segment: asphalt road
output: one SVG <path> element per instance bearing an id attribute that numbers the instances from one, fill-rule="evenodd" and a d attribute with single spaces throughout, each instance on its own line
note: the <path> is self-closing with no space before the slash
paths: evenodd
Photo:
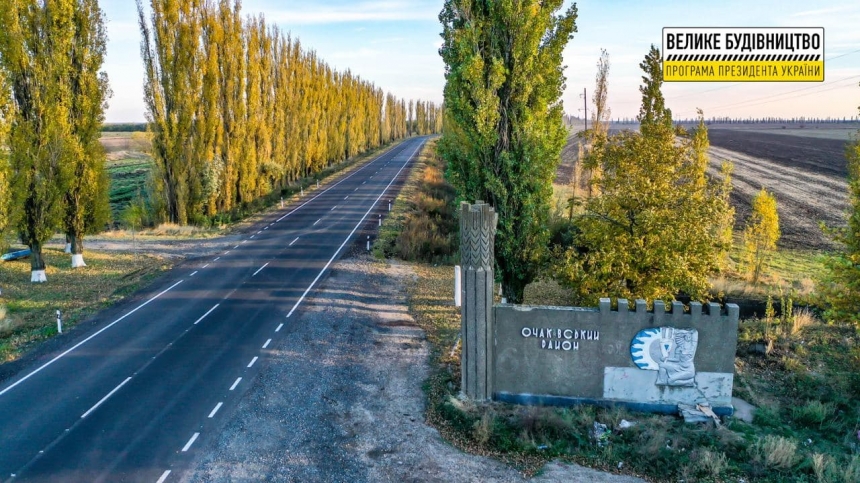
<path id="1" fill-rule="evenodd" d="M 426 138 L 409 139 L 369 163 L 264 220 L 237 245 L 216 256 L 202 258 L 175 269 L 135 298 L 111 309 L 96 326 L 75 336 L 65 347 L 37 361 L 0 385 L 0 481 L 114 482 L 118 481 L 173 482 L 189 469 L 201 450 L 211 444 L 279 339 L 291 330 L 291 319 L 326 274 L 328 267 L 363 231 L 376 224 Z"/>

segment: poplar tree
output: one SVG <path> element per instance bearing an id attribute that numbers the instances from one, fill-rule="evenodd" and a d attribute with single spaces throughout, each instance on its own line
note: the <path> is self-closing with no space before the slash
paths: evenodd
<path id="1" fill-rule="evenodd" d="M 102 230 L 110 218 L 109 195 L 109 180 L 105 165 L 105 152 L 99 140 L 104 119 L 104 110 L 109 92 L 107 74 L 98 72 L 102 67 L 106 50 L 106 33 L 103 14 L 96 0 L 76 0 L 72 24 L 74 39 L 69 52 L 70 68 L 68 75 L 70 83 L 70 126 L 72 137 L 68 146 L 72 148 L 71 171 L 65 194 L 64 229 L 71 244 L 72 268 L 85 266 L 83 255 L 83 237 Z"/>
<path id="2" fill-rule="evenodd" d="M 832 321 L 851 322 L 860 327 L 860 131 L 846 149 L 846 156 L 848 163 L 848 195 L 850 207 L 847 213 L 847 225 L 842 228 L 826 230 L 843 246 L 839 252 L 830 255 L 825 261 L 826 274 L 819 284 L 820 292 L 826 304 L 825 316 Z"/>
<path id="3" fill-rule="evenodd" d="M 70 97 L 69 73 L 71 60 L 68 54 L 74 42 L 72 23 L 75 5 L 74 0 L 11 0 L 0 11 L 0 62 L 11 85 L 13 106 L 9 138 L 11 178 L 11 206 L 20 207 L 17 226 L 21 239 L 31 250 L 31 282 L 46 282 L 43 245 L 55 232 L 62 218 L 64 194 L 73 158 L 71 154 Z"/>
<path id="4" fill-rule="evenodd" d="M 10 87 L 4 69 L 0 66 L 0 250 L 5 250 L 6 246 L 6 231 L 9 226 L 13 224 L 10 219 L 12 214 L 10 203 L 11 198 L 9 176 L 10 176 L 9 155 L 9 141 L 8 137 L 11 118 L 13 114 L 12 108 Z"/>
<path id="5" fill-rule="evenodd" d="M 151 27 L 146 18 L 141 0 L 137 0 L 139 26 L 143 37 L 141 47 L 145 73 L 144 95 L 147 106 L 147 115 L 153 135 L 152 150 L 156 175 L 162 182 L 157 184 L 165 216 L 172 223 L 186 224 L 189 219 L 189 207 L 194 201 L 195 190 L 193 184 L 200 183 L 203 171 L 198 163 L 200 156 L 195 156 L 193 137 L 195 114 L 198 107 L 200 86 L 202 82 L 202 63 L 199 46 L 202 18 L 202 0 L 192 0 L 180 2 L 168 0 L 151 0 Z"/>
<path id="6" fill-rule="evenodd" d="M 441 54 L 446 67 L 445 103 L 449 121 L 440 146 L 440 154 L 449 162 L 449 177 L 463 199 L 489 201 L 499 215 L 495 258 L 507 301 L 521 303 L 524 288 L 534 277 L 544 258 L 548 234 L 546 230 L 554 175 L 565 139 L 560 98 L 564 87 L 562 52 L 576 30 L 577 11 L 575 4 L 562 14 L 555 14 L 562 7 L 563 0 L 503 0 L 491 2 L 476 0 L 447 0 L 439 17 L 443 27 Z"/>

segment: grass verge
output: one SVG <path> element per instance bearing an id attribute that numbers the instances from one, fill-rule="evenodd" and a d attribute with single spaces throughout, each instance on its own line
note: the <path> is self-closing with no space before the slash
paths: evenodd
<path id="1" fill-rule="evenodd" d="M 5 307 L 5 317 L 0 308 L 0 363 L 15 360 L 37 343 L 57 335 L 55 310 L 61 310 L 64 330 L 69 329 L 99 310 L 109 306 L 151 282 L 155 277 L 171 267 L 170 262 L 153 256 L 86 251 L 86 267 L 75 269 L 70 268 L 69 256 L 61 250 L 47 248 L 44 252 L 47 264 L 48 283 L 36 284 L 29 282 L 30 264 L 27 259 L 3 263 L 0 273 L 0 285 L 2 292 L 0 307 Z"/>

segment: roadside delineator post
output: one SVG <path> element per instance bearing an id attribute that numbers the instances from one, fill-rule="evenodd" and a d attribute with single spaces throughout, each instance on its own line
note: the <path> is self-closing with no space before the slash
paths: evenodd
<path id="1" fill-rule="evenodd" d="M 370 237 L 368 234 L 367 239 L 367 251 L 370 251 Z"/>
<path id="2" fill-rule="evenodd" d="M 379 214 L 378 217 L 378 226 L 382 227 L 381 226 L 382 222 L 381 221 L 381 214 Z"/>
<path id="3" fill-rule="evenodd" d="M 283 197 L 280 197 L 280 208 L 283 209 L 284 207 L 284 202 Z"/>
<path id="4" fill-rule="evenodd" d="M 474 205 L 465 202 L 461 203 L 460 231 L 461 241 L 460 245 L 463 283 L 461 314 L 461 338 L 462 342 L 461 361 L 461 388 L 465 396 L 477 401 L 487 401 L 493 397 L 495 376 L 493 372 L 494 344 L 493 294 L 494 288 L 494 245 L 498 216 L 490 205 L 478 200 Z"/>
<path id="5" fill-rule="evenodd" d="M 60 310 L 56 310 L 57 324 L 58 333 L 62 335 L 62 325 L 61 312 Z"/>
<path id="6" fill-rule="evenodd" d="M 388 200 L 388 210 L 390 213 L 391 209 L 391 200 Z"/>
<path id="7" fill-rule="evenodd" d="M 461 272 L 461 268 L 458 264 L 454 268 L 454 299 L 456 307 L 462 307 L 462 295 Z"/>

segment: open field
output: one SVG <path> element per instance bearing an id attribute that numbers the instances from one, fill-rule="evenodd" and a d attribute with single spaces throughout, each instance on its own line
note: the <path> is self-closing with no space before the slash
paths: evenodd
<path id="1" fill-rule="evenodd" d="M 736 210 L 736 228 L 741 230 L 750 212 L 752 198 L 763 186 L 776 195 L 782 234 L 779 244 L 782 248 L 827 250 L 835 247 L 819 226 L 820 221 L 832 226 L 844 225 L 844 214 L 848 207 L 845 150 L 845 141 L 812 137 L 779 135 L 738 129 L 710 128 L 709 133 L 711 144 L 711 173 L 715 175 L 724 159 L 734 163 L 732 203 Z"/>
<path id="2" fill-rule="evenodd" d="M 843 123 L 800 124 L 796 123 L 781 124 L 771 123 L 749 124 L 713 124 L 708 126 L 710 130 L 731 131 L 739 131 L 745 133 L 756 133 L 793 136 L 841 141 L 850 141 L 860 128 L 860 122 Z"/>

